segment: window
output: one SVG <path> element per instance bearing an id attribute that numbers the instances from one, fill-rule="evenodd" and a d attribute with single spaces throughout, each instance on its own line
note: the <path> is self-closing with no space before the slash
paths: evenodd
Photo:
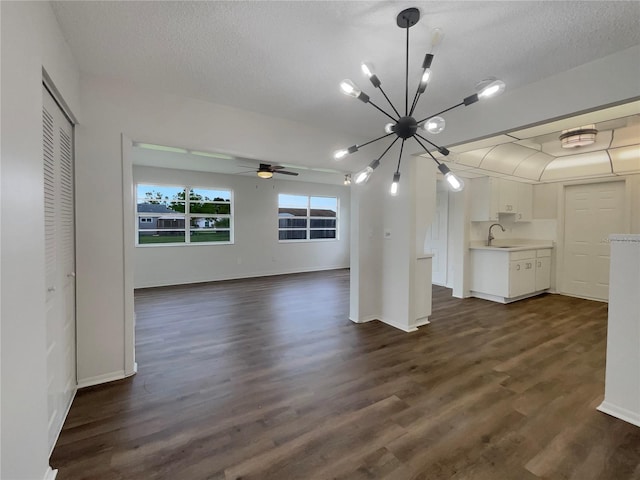
<path id="1" fill-rule="evenodd" d="M 278 227 L 280 241 L 329 240 L 337 240 L 337 223 L 338 201 L 337 197 L 319 197 L 279 194 Z"/>
<path id="2" fill-rule="evenodd" d="M 137 245 L 162 244 L 207 244 L 232 243 L 233 239 L 232 191 L 184 186 L 169 186 L 138 184 L 136 188 L 137 200 Z"/>

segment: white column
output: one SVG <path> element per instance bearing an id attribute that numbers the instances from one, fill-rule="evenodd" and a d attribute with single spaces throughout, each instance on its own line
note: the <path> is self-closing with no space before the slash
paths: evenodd
<path id="1" fill-rule="evenodd" d="M 609 301 L 605 394 L 605 399 L 597 409 L 640 427 L 640 235 L 617 235 L 610 235 L 611 247 L 610 264 Z"/>

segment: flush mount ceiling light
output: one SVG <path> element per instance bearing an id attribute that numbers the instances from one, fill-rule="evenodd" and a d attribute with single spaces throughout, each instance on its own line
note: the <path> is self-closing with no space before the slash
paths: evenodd
<path id="1" fill-rule="evenodd" d="M 586 146 L 593 144 L 596 140 L 596 136 L 598 132 L 594 124 L 584 126 L 566 130 L 563 130 L 559 138 L 560 139 L 562 148 L 572 148 Z"/>
<path id="2" fill-rule="evenodd" d="M 362 70 L 377 90 L 378 88 L 396 115 L 391 114 L 372 102 L 369 97 L 350 80 L 343 80 L 340 85 L 341 90 L 345 95 L 353 97 L 371 105 L 393 121 L 384 126 L 385 134 L 368 142 L 336 151 L 333 156 L 337 160 L 357 151 L 364 146 L 394 135 L 394 139 L 378 158 L 374 159 L 368 166 L 355 174 L 353 180 L 356 185 L 366 183 L 373 172 L 379 165 L 382 158 L 398 140 L 402 140 L 398 162 L 391 187 L 391 195 L 397 195 L 400 176 L 400 164 L 405 141 L 411 137 L 432 157 L 453 191 L 460 191 L 464 186 L 463 181 L 454 176 L 446 165 L 439 162 L 425 146 L 421 140 L 429 144 L 446 157 L 450 150 L 439 146 L 424 137 L 421 133 L 438 134 L 445 129 L 445 121 L 441 115 L 463 105 L 468 106 L 482 100 L 501 94 L 505 88 L 505 83 L 494 78 L 488 79 L 478 84 L 476 93 L 465 98 L 461 102 L 446 109 L 418 120 L 413 116 L 421 95 L 425 92 L 431 76 L 431 66 L 434 56 L 433 51 L 441 42 L 444 33 L 439 29 L 433 29 L 431 41 L 431 52 L 427 53 L 422 64 L 422 73 L 411 105 L 409 105 L 409 29 L 420 21 L 420 11 L 416 8 L 409 8 L 400 12 L 397 17 L 397 26 L 406 30 L 405 93 L 405 104 L 404 115 L 401 115 L 382 88 L 382 83 L 375 73 L 371 64 L 363 63 Z"/>

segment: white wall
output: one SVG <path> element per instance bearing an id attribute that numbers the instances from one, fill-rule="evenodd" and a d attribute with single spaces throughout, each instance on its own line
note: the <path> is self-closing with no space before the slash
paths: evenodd
<path id="1" fill-rule="evenodd" d="M 47 384 L 44 261 L 44 233 L 42 135 L 42 84 L 44 68 L 75 116 L 79 116 L 78 70 L 48 3 L 40 2 L 0 2 L 2 63 L 1 90 L 2 101 L 1 144 L 1 232 L 1 312 L 2 324 L 1 463 L 0 478 L 10 480 L 40 480 L 49 473 L 47 439 Z"/>
<path id="2" fill-rule="evenodd" d="M 350 209 L 350 188 L 342 186 L 273 179 L 267 180 L 250 177 L 148 167 L 133 166 L 134 182 L 198 186 L 229 189 L 233 191 L 234 223 L 234 245 L 152 246 L 135 247 L 134 259 L 135 267 L 134 284 L 136 288 L 237 278 L 349 267 Z M 339 197 L 339 239 L 335 241 L 295 242 L 278 242 L 278 193 Z"/>
<path id="3" fill-rule="evenodd" d="M 301 158 L 308 164 L 322 165 L 333 149 L 362 140 L 345 134 L 323 131 L 288 121 L 194 99 L 159 93 L 106 79 L 81 77 L 81 99 L 83 107 L 83 121 L 76 131 L 77 156 L 76 165 L 77 189 L 78 375 L 80 384 L 88 384 L 121 377 L 131 371 L 125 352 L 125 312 L 132 297 L 132 288 L 125 289 L 125 281 L 133 287 L 133 261 L 125 265 L 125 247 L 134 249 L 130 240 L 124 238 L 123 187 L 122 134 L 131 139 L 143 142 L 184 147 L 195 150 L 226 152 L 275 163 L 298 163 Z"/>

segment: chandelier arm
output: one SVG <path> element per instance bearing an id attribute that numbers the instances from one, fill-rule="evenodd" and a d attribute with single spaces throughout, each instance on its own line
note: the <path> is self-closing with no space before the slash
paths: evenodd
<path id="1" fill-rule="evenodd" d="M 420 145 L 429 155 L 436 163 L 438 165 L 440 165 L 441 164 L 425 146 L 417 137 L 419 136 L 417 134 L 412 137 L 420 144 Z"/>
<path id="2" fill-rule="evenodd" d="M 465 105 L 464 101 L 459 103 L 460 104 L 455 105 L 435 114 L 433 114 L 418 121 L 416 122 L 419 124 L 433 117 L 438 116 L 442 114 L 452 110 L 458 107 Z"/>
<path id="3" fill-rule="evenodd" d="M 446 154 L 447 156 L 449 151 L 446 148 L 438 146 L 426 138 L 415 132 L 414 137 L 418 137 L 425 141 L 437 149 L 442 153 L 447 152 Z M 416 138 L 416 142 L 417 140 L 422 146 L 422 143 Z"/>
<path id="4" fill-rule="evenodd" d="M 399 169 L 400 167 L 403 150 L 406 139 L 403 139 L 402 142 L 400 150 L 400 152 L 397 166 L 396 171 L 396 173 L 399 173 Z"/>
<path id="5" fill-rule="evenodd" d="M 384 96 L 387 101 L 398 117 L 398 118 L 401 116 L 398 111 L 389 98 L 382 88 L 383 87 L 379 86 L 379 89 Z"/>
<path id="6" fill-rule="evenodd" d="M 393 141 L 384 151 L 377 159 L 378 163 L 383 157 L 392 147 L 398 140 L 401 137 L 396 137 Z"/>
<path id="7" fill-rule="evenodd" d="M 385 115 L 395 122 L 397 122 L 399 118 L 395 118 L 384 110 L 369 100 L 367 103 L 371 105 Z"/>
<path id="8" fill-rule="evenodd" d="M 390 136 L 394 134 L 394 132 L 391 133 L 387 134 L 386 134 L 362 144 L 357 145 L 358 148 L 360 148 Z"/>

